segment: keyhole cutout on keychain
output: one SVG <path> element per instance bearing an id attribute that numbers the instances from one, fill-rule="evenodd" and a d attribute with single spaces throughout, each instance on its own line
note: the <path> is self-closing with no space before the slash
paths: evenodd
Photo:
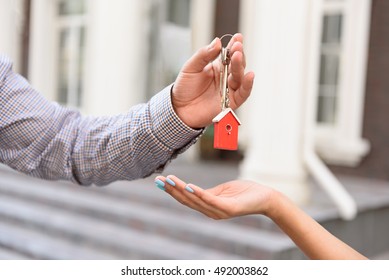
<path id="1" fill-rule="evenodd" d="M 227 134 L 230 135 L 231 134 L 232 126 L 229 124 L 227 124 L 226 127 Z"/>
<path id="2" fill-rule="evenodd" d="M 213 119 L 214 127 L 214 149 L 233 150 L 238 150 L 238 128 L 241 123 L 237 116 L 229 106 L 230 101 L 229 96 L 228 78 L 229 72 L 229 65 L 231 60 L 230 53 L 230 49 L 222 47 L 220 56 L 221 60 L 220 83 L 221 107 L 221 112 Z M 227 36 L 233 37 L 229 34 L 227 34 L 223 36 L 222 35 L 221 40 Z"/>

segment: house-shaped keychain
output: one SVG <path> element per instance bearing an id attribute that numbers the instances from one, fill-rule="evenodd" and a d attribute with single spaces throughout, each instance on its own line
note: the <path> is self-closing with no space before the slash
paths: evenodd
<path id="1" fill-rule="evenodd" d="M 231 108 L 226 108 L 221 112 L 213 119 L 214 127 L 214 148 L 218 149 L 229 150 L 238 150 L 238 127 L 241 123 L 236 115 Z"/>

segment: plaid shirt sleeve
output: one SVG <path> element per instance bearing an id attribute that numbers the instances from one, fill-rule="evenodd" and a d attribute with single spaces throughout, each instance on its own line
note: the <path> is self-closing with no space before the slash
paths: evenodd
<path id="1" fill-rule="evenodd" d="M 33 89 L 25 79 L 12 71 L 12 65 L 9 59 L 0 55 L 0 162 L 26 174 L 51 180 L 69 180 L 82 185 L 105 185 L 117 180 L 131 180 L 148 176 L 157 171 L 161 171 L 165 165 L 196 142 L 203 130 L 194 130 L 184 124 L 175 113 L 171 103 L 170 86 L 156 95 L 147 103 L 134 106 L 127 113 L 108 117 L 83 117 L 78 111 L 67 109 L 53 102 L 49 102 Z"/>

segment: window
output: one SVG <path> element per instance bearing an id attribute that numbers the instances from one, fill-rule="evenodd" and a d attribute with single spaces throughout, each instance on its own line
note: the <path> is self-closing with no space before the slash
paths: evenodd
<path id="1" fill-rule="evenodd" d="M 321 123 L 334 124 L 336 119 L 337 99 L 338 92 L 339 72 L 341 52 L 341 44 L 342 24 L 343 14 L 334 14 L 332 15 L 325 15 L 323 18 L 321 49 L 320 70 L 319 77 L 318 110 L 317 121 Z"/>
<path id="2" fill-rule="evenodd" d="M 85 46 L 85 22 L 86 4 L 84 0 L 58 0 L 58 28 L 57 30 L 59 39 L 58 44 L 57 94 L 57 100 L 62 104 L 72 107 L 82 107 L 83 77 L 84 52 Z"/>
<path id="3" fill-rule="evenodd" d="M 149 71 L 150 83 L 148 83 L 148 97 L 159 90 L 164 86 L 174 81 L 182 66 L 191 55 L 191 40 L 190 17 L 191 0 L 154 0 L 151 6 L 150 13 L 150 39 L 149 62 Z"/>
<path id="4" fill-rule="evenodd" d="M 167 19 L 170 23 L 184 27 L 189 27 L 189 21 L 190 15 L 189 17 L 190 7 L 190 0 L 168 0 L 168 6 Z"/>
<path id="5" fill-rule="evenodd" d="M 321 4 L 321 33 L 318 57 L 318 75 L 316 79 L 317 104 L 316 127 L 316 148 L 321 157 L 328 163 L 349 166 L 356 166 L 369 150 L 369 143 L 362 136 L 363 107 L 365 88 L 367 48 L 369 36 L 370 13 L 371 1 L 367 0 L 360 1 L 344 0 L 324 0 Z"/>

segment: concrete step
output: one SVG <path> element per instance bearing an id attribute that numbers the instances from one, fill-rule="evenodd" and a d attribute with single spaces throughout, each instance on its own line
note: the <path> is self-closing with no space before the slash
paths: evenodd
<path id="1" fill-rule="evenodd" d="M 39 196 L 44 192 L 49 193 L 51 197 L 55 197 L 59 189 L 65 189 L 68 194 L 75 195 L 72 193 L 84 193 L 89 196 L 93 193 L 101 194 L 105 197 L 112 197 L 117 201 L 121 200 L 124 204 L 135 203 L 141 204 L 145 207 L 151 208 L 170 209 L 176 214 L 185 216 L 185 218 L 192 216 L 198 218 L 205 218 L 202 214 L 183 206 L 173 199 L 168 195 L 155 187 L 154 180 L 154 176 L 140 180 L 120 182 L 116 182 L 104 187 L 82 187 L 66 182 L 53 182 L 41 180 L 23 175 L 7 168 L 3 168 L 4 175 L 1 181 L 9 186 L 4 186 L 3 191 L 12 190 L 14 184 L 25 187 L 18 193 L 32 195 L 35 189 L 35 193 Z M 259 228 L 269 231 L 274 231 L 282 234 L 278 227 L 269 219 L 260 215 L 250 215 L 252 216 L 241 217 L 237 219 L 231 219 L 229 223 L 241 225 L 257 230 Z M 233 180 L 237 170 L 228 165 L 221 165 L 216 168 L 212 168 L 214 174 L 224 173 L 226 167 L 228 172 L 222 177 L 228 180 Z M 205 188 L 211 187 L 223 182 L 219 176 L 211 177 L 215 180 L 210 180 L 200 176 L 196 183 Z M 173 168 L 179 170 L 167 170 L 166 174 L 173 173 L 178 173 L 189 180 L 195 180 L 188 170 L 184 165 L 176 164 Z M 83 202 L 74 204 L 79 206 L 84 203 L 88 203 L 88 198 Z M 46 187 L 44 191 L 37 190 L 37 187 Z"/>
<path id="2" fill-rule="evenodd" d="M 0 260 L 23 260 L 30 259 L 30 256 L 24 255 L 19 252 L 13 250 L 9 248 L 1 247 L 0 245 Z"/>
<path id="3" fill-rule="evenodd" d="M 13 254 L 6 254 L 2 256 L 7 259 L 111 259 L 116 256 L 84 246 L 80 246 L 77 242 L 70 242 L 62 238 L 56 237 L 44 232 L 39 232 L 23 225 L 2 221 L 0 224 L 0 245 L 9 248 L 9 253 L 12 249 Z"/>
<path id="4" fill-rule="evenodd" d="M 29 186 L 12 181 L 3 180 L 3 184 L 0 185 L 0 191 L 3 195 L 0 208 L 0 215 L 14 216 L 24 209 L 21 217 L 30 213 L 35 216 L 25 218 L 30 222 L 35 219 L 37 224 L 41 219 L 47 223 L 56 223 L 49 217 L 55 217 L 52 210 L 41 209 L 37 214 L 37 209 L 42 208 L 41 203 L 57 208 L 56 212 L 62 211 L 61 216 L 66 215 L 69 211 L 107 221 L 137 230 L 160 235 L 171 238 L 177 241 L 194 243 L 211 249 L 215 249 L 228 254 L 238 255 L 244 258 L 281 258 L 280 252 L 286 252 L 295 248 L 294 244 L 283 234 L 245 227 L 237 225 L 230 221 L 214 221 L 202 216 L 187 216 L 170 209 L 161 208 L 134 202 L 129 202 L 121 197 L 110 196 L 105 193 L 92 192 L 87 189 L 46 186 L 42 184 L 32 184 L 30 181 Z M 99 221 L 95 223 L 90 227 L 98 227 L 103 222 Z M 69 217 L 69 224 L 75 217 Z M 39 205 L 29 205 L 33 202 Z M 41 217 L 43 212 L 47 217 Z"/>
<path id="5" fill-rule="evenodd" d="M 388 251 L 381 253 L 372 257 L 373 260 L 389 260 L 389 251 Z"/>
<path id="6" fill-rule="evenodd" d="M 179 256 L 190 259 L 239 259 L 239 256 L 225 253 L 188 243 L 185 243 L 146 232 L 137 231 L 125 226 L 87 216 L 34 202 L 29 202 L 15 198 L 2 196 L 0 199 L 0 217 L 11 221 L 37 231 L 56 236 L 65 240 L 73 241 L 81 245 L 86 245 L 96 249 L 101 249 L 112 252 L 119 258 L 144 259 L 175 259 Z"/>
<path id="7" fill-rule="evenodd" d="M 337 237 L 368 257 L 372 258 L 385 252 L 389 251 L 389 182 L 364 178 L 344 176 L 339 176 L 339 179 L 356 202 L 358 214 L 353 220 L 347 221 L 341 219 L 337 209 L 327 195 L 319 187 L 312 184 L 313 191 L 313 198 L 311 204 L 305 206 L 304 209 L 308 214 L 316 219 L 320 224 Z"/>

